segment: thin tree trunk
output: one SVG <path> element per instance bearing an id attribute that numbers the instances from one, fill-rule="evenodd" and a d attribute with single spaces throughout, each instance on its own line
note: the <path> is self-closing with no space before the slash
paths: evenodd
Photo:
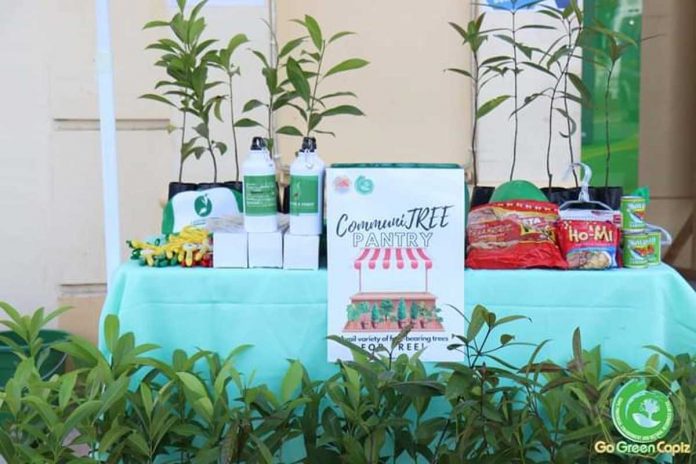
<path id="1" fill-rule="evenodd" d="M 575 163 L 575 157 L 571 134 L 571 125 L 568 100 L 567 96 L 568 92 L 568 69 L 576 46 L 573 45 L 572 40 L 572 25 L 569 21 L 568 27 L 569 27 L 568 43 L 569 55 L 568 55 L 565 67 L 566 71 L 564 74 L 564 109 L 566 113 L 566 118 L 568 135 L 569 155 L 571 165 Z M 571 169 L 575 184 L 576 187 L 579 187 L 579 180 L 574 169 Z"/>
<path id="2" fill-rule="evenodd" d="M 514 125 L 513 148 L 513 156 L 509 179 L 511 181 L 513 180 L 517 157 L 518 133 L 519 126 L 518 113 L 518 66 L 516 38 L 516 10 L 512 9 L 512 28 L 513 50 L 513 63 L 514 69 L 513 73 L 514 81 Z"/>
<path id="3" fill-rule="evenodd" d="M 186 125 L 187 117 L 187 112 L 182 110 L 183 116 L 182 129 L 181 142 L 181 146 L 180 150 L 182 150 L 185 142 Z M 180 152 L 178 182 L 181 183 L 183 178 L 183 165 L 184 163 L 183 152 Z"/>
<path id="4" fill-rule="evenodd" d="M 474 67 L 473 71 L 475 76 L 474 81 L 474 111 L 471 144 L 471 148 L 473 168 L 473 181 L 474 187 L 478 187 L 478 170 L 477 147 L 476 149 L 477 141 L 477 128 L 478 116 L 477 116 L 479 100 L 479 72 L 478 57 L 476 53 L 473 54 L 474 63 Z"/>
<path id="5" fill-rule="evenodd" d="M 230 106 L 230 113 L 233 141 L 235 164 L 235 181 L 239 182 L 239 176 L 240 172 L 239 165 L 239 156 L 237 136 L 235 124 L 234 104 L 233 91 L 233 77 L 230 73 L 229 78 L 229 84 Z"/>
<path id="6" fill-rule="evenodd" d="M 609 90 L 615 63 L 612 61 L 608 74 L 604 100 L 605 106 L 604 110 L 605 122 L 605 131 L 606 153 L 605 176 L 605 196 L 608 191 L 611 154 L 610 129 L 609 118 Z"/>

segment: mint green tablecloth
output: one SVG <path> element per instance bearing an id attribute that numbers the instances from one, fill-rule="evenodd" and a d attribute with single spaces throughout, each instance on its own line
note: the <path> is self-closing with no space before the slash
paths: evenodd
<path id="1" fill-rule="evenodd" d="M 301 359 L 313 377 L 326 377 L 334 371 L 326 360 L 326 271 L 289 271 L 265 269 L 236 270 L 220 269 L 145 268 L 131 262 L 121 267 L 108 294 L 102 315 L 114 314 L 119 315 L 122 331 L 134 331 L 138 343 L 152 342 L 162 346 L 156 355 L 168 360 L 176 347 L 190 351 L 201 348 L 224 353 L 241 344 L 253 344 L 254 348 L 241 356 L 238 366 L 242 372 L 251 373 L 255 369 L 257 382 L 278 386 L 287 366 L 287 359 Z M 649 356 L 643 345 L 656 344 L 672 352 L 696 352 L 696 292 L 670 267 L 663 265 L 645 270 L 584 271 L 466 271 L 465 292 L 467 312 L 476 304 L 483 304 L 499 315 L 520 314 L 530 317 L 533 322 L 521 321 L 507 327 L 521 341 L 539 342 L 545 339 L 553 340 L 542 354 L 561 363 L 570 357 L 572 333 L 576 326 L 581 328 L 585 346 L 601 345 L 605 356 L 621 358 L 637 366 Z M 516 347 L 511 353 L 513 362 L 523 362 L 529 352 Z"/>

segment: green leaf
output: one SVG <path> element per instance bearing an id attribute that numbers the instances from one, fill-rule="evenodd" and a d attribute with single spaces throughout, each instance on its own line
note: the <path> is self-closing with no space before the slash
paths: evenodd
<path id="1" fill-rule="evenodd" d="M 281 398 L 283 402 L 289 401 L 295 391 L 301 384 L 304 371 L 302 364 L 296 360 L 291 362 L 291 365 L 281 383 Z"/>
<path id="2" fill-rule="evenodd" d="M 279 53 L 278 58 L 281 59 L 292 52 L 295 49 L 305 41 L 305 37 L 301 37 L 296 39 L 291 40 L 284 44 Z"/>
<path id="3" fill-rule="evenodd" d="M 581 335 L 579 327 L 574 330 L 572 341 L 573 358 L 578 362 L 582 364 L 582 348 Z"/>
<path id="4" fill-rule="evenodd" d="M 176 108 L 177 106 L 166 98 L 159 95 L 153 94 L 145 94 L 138 97 L 142 99 L 147 99 L 163 103 Z"/>
<path id="5" fill-rule="evenodd" d="M 466 70 L 459 68 L 446 68 L 445 71 L 458 73 L 467 77 L 472 78 L 472 76 L 470 72 Z"/>
<path id="6" fill-rule="evenodd" d="M 568 73 L 567 75 L 573 86 L 577 89 L 581 96 L 582 101 L 588 104 L 592 102 L 592 96 L 590 91 L 585 85 L 580 77 L 572 73 Z"/>
<path id="7" fill-rule="evenodd" d="M 393 384 L 393 387 L 400 392 L 410 397 L 420 397 L 424 396 L 427 397 L 440 396 L 445 393 L 445 388 L 441 383 L 433 381 L 412 381 L 408 382 L 398 382 Z"/>
<path id="8" fill-rule="evenodd" d="M 469 36 L 468 35 L 467 31 L 465 31 L 462 27 L 457 24 L 453 22 L 449 22 L 448 24 L 456 31 L 457 31 L 462 38 L 465 42 L 468 41 Z"/>
<path id="9" fill-rule="evenodd" d="M 338 73 L 361 68 L 366 66 L 370 63 L 364 59 L 358 58 L 352 58 L 344 61 L 336 65 L 329 70 L 323 77 L 327 77 Z"/>
<path id="10" fill-rule="evenodd" d="M 485 322 L 485 316 L 488 312 L 486 308 L 481 305 L 476 305 L 473 310 L 471 318 L 467 329 L 466 340 L 473 341 L 479 333 Z"/>
<path id="11" fill-rule="evenodd" d="M 235 127 L 255 127 L 260 126 L 262 125 L 258 122 L 248 118 L 242 118 L 235 122 Z"/>
<path id="12" fill-rule="evenodd" d="M 270 66 L 266 57 L 262 52 L 256 50 L 252 50 L 252 52 L 262 63 L 265 69 L 266 68 L 270 68 Z"/>
<path id="13" fill-rule="evenodd" d="M 144 25 L 143 29 L 147 29 L 161 27 L 169 27 L 171 24 L 167 21 L 157 20 L 152 21 L 148 22 Z"/>
<path id="14" fill-rule="evenodd" d="M 118 316 L 111 314 L 106 317 L 104 324 L 104 335 L 105 343 L 109 351 L 112 353 L 114 352 L 119 335 L 120 330 Z"/>
<path id="15" fill-rule="evenodd" d="M 308 103 L 311 97 L 311 91 L 309 82 L 299 63 L 292 58 L 288 58 L 287 65 L 286 65 L 288 77 L 293 87 L 297 93 L 304 101 Z"/>
<path id="16" fill-rule="evenodd" d="M 329 109 L 321 113 L 321 117 L 326 117 L 338 115 L 347 115 L 364 116 L 364 113 L 358 108 L 354 106 L 350 105 L 342 105 Z"/>
<path id="17" fill-rule="evenodd" d="M 232 55 L 237 48 L 241 45 L 250 41 L 245 34 L 240 33 L 232 37 L 228 43 L 227 47 L 227 51 Z"/>
<path id="18" fill-rule="evenodd" d="M 122 438 L 132 432 L 132 429 L 124 425 L 118 424 L 116 423 L 109 426 L 106 432 L 103 436 L 99 441 L 99 448 L 100 452 L 105 453 L 109 452 L 113 446 L 119 443 Z"/>
<path id="19" fill-rule="evenodd" d="M 476 112 L 476 118 L 479 119 L 492 111 L 500 105 L 510 98 L 510 95 L 502 95 L 489 100 L 479 107 Z"/>
<path id="20" fill-rule="evenodd" d="M 83 421 L 91 423 L 92 416 L 94 416 L 99 410 L 100 406 L 100 402 L 95 400 L 90 400 L 80 405 L 70 414 L 65 422 L 64 433 L 69 433 L 79 425 L 83 423 Z"/>
<path id="21" fill-rule="evenodd" d="M 220 154 L 220 155 L 224 155 L 227 152 L 228 148 L 226 144 L 222 142 L 215 142 L 215 146 L 218 150 Z"/>
<path id="22" fill-rule="evenodd" d="M 251 440 L 255 443 L 260 453 L 263 460 L 266 464 L 270 464 L 274 463 L 273 456 L 268 447 L 263 441 L 254 434 L 250 435 Z"/>
<path id="23" fill-rule="evenodd" d="M 524 25 L 517 28 L 518 31 L 525 30 L 556 30 L 556 27 L 547 25 L 535 24 L 530 24 L 528 25 Z"/>
<path id="24" fill-rule="evenodd" d="M 553 108 L 564 117 L 570 126 L 569 133 L 560 132 L 560 135 L 565 138 L 572 136 L 577 130 L 577 124 L 573 118 L 562 108 Z"/>
<path id="25" fill-rule="evenodd" d="M 176 375 L 186 388 L 190 391 L 197 397 L 207 397 L 208 393 L 203 383 L 194 375 L 190 373 L 186 372 L 178 372 Z"/>
<path id="26" fill-rule="evenodd" d="M 38 412 L 45 423 L 49 428 L 59 425 L 58 417 L 51 406 L 43 399 L 33 395 L 28 396 L 24 399 L 28 403 Z"/>
<path id="27" fill-rule="evenodd" d="M 303 133 L 300 130 L 295 127 L 291 126 L 283 126 L 276 131 L 276 133 L 286 135 L 303 137 Z"/>
<path id="28" fill-rule="evenodd" d="M 311 39 L 317 49 L 320 50 L 323 48 L 323 39 L 321 30 L 319 25 L 315 18 L 309 15 L 305 15 L 304 24 L 307 29 Z"/>
<path id="29" fill-rule="evenodd" d="M 332 35 L 328 42 L 331 43 L 343 37 L 356 34 L 355 32 L 347 31 L 341 31 Z"/>
<path id="30" fill-rule="evenodd" d="M 144 437 L 137 433 L 133 433 L 128 436 L 127 441 L 130 445 L 137 450 L 140 454 L 144 456 L 148 456 L 149 452 L 149 447 Z"/>
<path id="31" fill-rule="evenodd" d="M 70 306 L 62 306 L 53 311 L 46 316 L 42 321 L 42 327 L 48 324 L 49 322 L 58 317 L 64 313 L 72 309 L 72 307 Z"/>
<path id="32" fill-rule="evenodd" d="M 65 409 L 70 402 L 74 388 L 76 384 L 77 379 L 78 371 L 73 371 L 62 376 L 61 380 L 61 384 L 59 390 L 59 400 L 58 404 L 61 409 Z"/>
<path id="33" fill-rule="evenodd" d="M 242 111 L 245 112 L 251 111 L 259 107 L 265 106 L 265 104 L 264 103 L 260 101 L 255 99 L 250 99 L 252 100 L 247 101 L 243 107 Z"/>
<path id="34" fill-rule="evenodd" d="M 506 316 L 499 319 L 495 322 L 494 327 L 497 327 L 514 321 L 521 320 L 526 320 L 531 321 L 530 317 L 518 315 L 512 315 L 510 316 Z"/>
<path id="35" fill-rule="evenodd" d="M 344 91 L 340 92 L 336 92 L 332 93 L 319 97 L 320 101 L 331 98 L 347 96 L 345 97 L 352 97 L 357 98 L 357 95 L 353 92 L 347 91 Z"/>

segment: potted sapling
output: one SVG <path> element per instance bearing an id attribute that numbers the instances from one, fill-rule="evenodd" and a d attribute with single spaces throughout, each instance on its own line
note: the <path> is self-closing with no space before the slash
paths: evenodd
<path id="1" fill-rule="evenodd" d="M 326 121 L 337 116 L 364 116 L 364 112 L 350 101 L 358 97 L 354 92 L 345 90 L 337 91 L 334 87 L 330 92 L 325 89 L 333 76 L 357 70 L 368 65 L 368 61 L 359 57 L 349 58 L 331 65 L 331 52 L 336 44 L 345 38 L 355 34 L 348 31 L 339 31 L 327 37 L 315 18 L 306 14 L 304 19 L 292 20 L 301 26 L 309 41 L 299 41 L 302 37 L 295 39 L 302 47 L 298 58 L 288 57 L 286 65 L 287 77 L 291 88 L 288 106 L 298 113 L 302 121 L 299 127 L 286 126 L 276 131 L 289 136 L 303 137 L 336 136 L 336 134 L 326 128 Z M 289 188 L 285 187 L 283 211 L 289 211 Z"/>
<path id="2" fill-rule="evenodd" d="M 286 73 L 287 62 L 291 55 L 302 43 L 307 37 L 301 37 L 293 39 L 280 46 L 272 26 L 267 23 L 270 33 L 272 50 L 270 54 L 258 49 L 251 51 L 261 64 L 261 73 L 264 80 L 266 94 L 264 100 L 254 99 L 247 100 L 242 109 L 244 117 L 233 123 L 235 128 L 259 128 L 263 130 L 263 137 L 267 147 L 273 159 L 279 159 L 277 139 L 277 135 L 285 135 L 296 136 L 300 135 L 299 130 L 291 126 L 275 127 L 275 114 L 283 108 L 289 105 L 294 96 L 290 88 Z M 287 208 L 282 204 L 281 211 L 288 212 Z M 288 198 L 288 192 L 284 191 L 284 198 Z M 282 189 L 278 188 L 279 194 Z M 277 200 L 280 206 L 280 199 Z"/>
<path id="3" fill-rule="evenodd" d="M 229 109 L 229 121 L 232 137 L 232 147 L 235 163 L 235 180 L 231 182 L 225 182 L 226 186 L 242 193 L 242 184 L 240 176 L 239 147 L 236 122 L 234 82 L 235 78 L 241 75 L 240 67 L 234 62 L 234 56 L 239 47 L 249 41 L 245 34 L 238 34 L 231 38 L 226 47 L 220 49 L 209 57 L 211 66 L 218 69 L 223 72 L 226 77 L 227 98 Z"/>
<path id="4" fill-rule="evenodd" d="M 548 130 L 546 136 L 545 161 L 548 184 L 541 189 L 551 202 L 559 204 L 578 198 L 580 189 L 577 174 L 571 170 L 576 187 L 568 189 L 553 185 L 553 175 L 551 171 L 552 142 L 556 134 L 567 141 L 569 165 L 574 165 L 576 158 L 573 137 L 577 132 L 578 125 L 572 114 L 571 105 L 589 106 L 591 102 L 591 95 L 579 76 L 572 72 L 571 66 L 574 60 L 582 59 L 581 50 L 581 42 L 584 35 L 583 22 L 583 13 L 575 0 L 571 0 L 562 10 L 546 5 L 540 5 L 539 13 L 555 20 L 555 29 L 563 33 L 545 50 L 541 54 L 541 58 L 536 62 L 530 61 L 523 63 L 551 77 L 552 83 L 549 87 L 528 97 L 526 105 L 541 97 L 546 98 L 548 106 Z"/>
<path id="5" fill-rule="evenodd" d="M 178 180 L 169 184 L 169 198 L 180 192 L 199 189 L 199 185 L 183 182 L 184 163 L 192 156 L 199 160 L 209 148 L 223 150 L 225 145 L 214 145 L 209 136 L 209 116 L 212 110 L 218 111 L 223 97 L 208 97 L 207 91 L 218 84 L 208 81 L 208 63 L 212 52 L 210 48 L 216 40 L 203 40 L 202 35 L 205 29 L 205 19 L 199 15 L 206 1 L 196 4 L 187 16 L 186 9 L 186 0 L 177 0 L 178 11 L 169 21 L 157 20 L 146 23 L 144 29 L 163 28 L 170 32 L 170 37 L 162 38 L 148 45 L 145 49 L 161 51 L 161 55 L 154 65 L 164 69 L 166 77 L 155 84 L 155 93 L 144 94 L 141 98 L 156 101 L 174 108 L 181 114 L 181 126 L 172 126 L 170 131 L 181 131 L 178 176 Z M 200 136 L 201 132 L 208 134 L 207 138 Z M 212 160 L 216 171 L 216 159 Z M 200 120 L 201 114 L 207 120 Z M 195 126 L 193 135 L 190 131 Z"/>
<path id="6" fill-rule="evenodd" d="M 483 29 L 485 13 L 481 13 L 464 27 L 452 22 L 448 23 L 457 32 L 462 40 L 462 44 L 468 46 L 471 52 L 473 62 L 470 70 L 459 68 L 447 68 L 446 71 L 455 73 L 463 76 L 472 83 L 474 112 L 470 144 L 470 151 L 472 159 L 470 181 L 473 186 L 471 202 L 471 207 L 486 203 L 494 191 L 494 187 L 488 186 L 479 186 L 479 164 L 477 146 L 477 133 L 479 121 L 509 99 L 512 95 L 497 95 L 482 103 L 480 99 L 482 90 L 497 79 L 503 76 L 511 69 L 495 57 L 483 60 L 481 56 L 481 47 L 496 31 Z M 504 57 L 506 62 L 510 61 L 510 57 Z"/>
<path id="7" fill-rule="evenodd" d="M 219 186 L 232 187 L 226 183 L 218 183 L 218 158 L 227 152 L 227 146 L 224 142 L 214 139 L 211 133 L 211 123 L 213 118 L 222 121 L 222 104 L 226 97 L 215 92 L 215 88 L 224 83 L 211 79 L 209 70 L 220 67 L 220 53 L 211 49 L 217 40 L 203 38 L 206 26 L 205 20 L 200 13 L 207 0 L 197 3 L 187 15 L 187 0 L 177 0 L 178 12 L 168 21 L 159 20 L 148 22 L 143 28 L 163 28 L 170 32 L 169 37 L 162 38 L 147 46 L 147 49 L 160 51 L 161 55 L 154 65 L 164 69 L 166 77 L 155 84 L 155 93 L 144 94 L 141 98 L 152 100 L 172 107 L 180 112 L 182 121 L 180 126 L 172 127 L 171 131 L 180 131 L 179 175 L 177 182 L 171 182 L 169 186 L 169 198 L 182 191 L 198 190 Z M 205 157 L 210 160 L 213 172 L 212 183 L 191 184 L 183 182 L 184 163 L 192 157 L 199 159 Z M 229 65 L 234 74 L 238 74 L 238 68 Z"/>
<path id="8" fill-rule="evenodd" d="M 531 8 L 543 0 L 538 0 L 530 2 L 519 0 L 511 0 L 508 8 L 493 3 L 486 5 L 495 10 L 504 11 L 510 18 L 510 26 L 496 29 L 495 39 L 506 42 L 511 52 L 511 55 L 496 55 L 483 60 L 482 64 L 487 65 L 494 64 L 502 73 L 511 72 L 513 82 L 513 92 L 511 96 L 514 109 L 510 115 L 513 125 L 512 155 L 508 181 L 512 181 L 515 177 L 515 170 L 517 166 L 519 133 L 520 126 L 521 98 L 519 77 L 526 70 L 521 65 L 524 59 L 531 60 L 533 53 L 539 50 L 522 42 L 520 37 L 523 32 L 532 29 L 555 29 L 551 26 L 534 24 L 519 25 L 518 15 L 520 11 Z"/>
<path id="9" fill-rule="evenodd" d="M 603 182 L 597 187 L 590 189 L 590 196 L 610 206 L 614 209 L 619 209 L 620 201 L 623 191 L 621 187 L 609 185 L 612 179 L 611 173 L 612 161 L 615 161 L 612 154 L 611 118 L 612 84 L 619 61 L 630 51 L 637 47 L 637 42 L 627 35 L 610 29 L 596 19 L 596 24 L 588 28 L 591 34 L 595 34 L 602 38 L 605 45 L 602 49 L 586 46 L 591 61 L 597 66 L 605 70 L 606 75 L 603 82 L 604 88 L 602 103 L 604 129 L 605 149 Z"/>

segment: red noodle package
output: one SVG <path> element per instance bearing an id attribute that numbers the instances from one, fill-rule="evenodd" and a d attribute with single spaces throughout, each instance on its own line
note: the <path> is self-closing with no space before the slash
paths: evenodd
<path id="1" fill-rule="evenodd" d="M 468 217 L 467 235 L 468 241 L 466 264 L 469 268 L 486 269 L 558 268 L 565 269 L 567 265 L 556 244 L 554 223 L 558 220 L 558 207 L 553 203 L 529 200 L 514 200 L 510 201 L 489 203 L 472 209 Z"/>
<path id="2" fill-rule="evenodd" d="M 571 269 L 605 269 L 617 267 L 617 252 L 620 236 L 618 227 L 610 222 L 578 220 L 560 220 L 557 225 L 557 233 L 559 246 Z"/>

